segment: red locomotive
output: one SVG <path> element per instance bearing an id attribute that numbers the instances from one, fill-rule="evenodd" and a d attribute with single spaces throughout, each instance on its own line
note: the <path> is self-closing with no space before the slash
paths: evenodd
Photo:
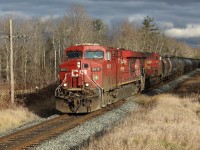
<path id="1" fill-rule="evenodd" d="M 56 101 L 56 109 L 62 112 L 69 113 L 86 113 L 94 111 L 106 106 L 119 100 L 128 97 L 137 92 L 144 90 L 145 84 L 150 85 L 160 82 L 170 76 L 190 70 L 188 68 L 195 69 L 199 64 L 199 60 L 182 59 L 166 57 L 162 57 L 156 53 L 145 53 L 115 48 L 106 47 L 95 44 L 86 43 L 79 45 L 71 46 L 65 49 L 65 61 L 60 66 L 60 84 L 55 91 Z M 174 69 L 174 67 L 183 64 L 179 69 Z M 181 72 L 180 68 L 182 68 Z"/>

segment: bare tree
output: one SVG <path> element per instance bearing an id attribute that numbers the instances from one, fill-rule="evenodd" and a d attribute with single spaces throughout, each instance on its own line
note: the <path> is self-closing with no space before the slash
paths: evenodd
<path id="1" fill-rule="evenodd" d="M 14 78 L 13 63 L 13 34 L 12 25 L 12 21 L 10 18 L 10 71 L 11 85 L 11 102 L 14 103 L 14 93 L 15 95 L 14 86 Z"/>
<path id="2" fill-rule="evenodd" d="M 129 49 L 133 49 L 138 50 L 139 48 L 139 37 L 138 39 L 139 35 L 139 31 L 138 33 L 137 28 L 134 24 L 127 21 L 124 21 L 121 25 L 115 28 L 114 28 L 112 40 L 113 46 L 116 46 L 122 48 Z"/>
<path id="3" fill-rule="evenodd" d="M 147 28 L 137 26 L 132 22 L 126 20 L 117 26 L 116 25 L 110 28 L 100 19 L 94 19 L 89 16 L 85 8 L 79 5 L 76 5 L 71 8 L 63 18 L 54 19 L 52 15 L 49 19 L 43 20 L 40 18 L 25 19 L 16 17 L 14 18 L 13 31 L 14 35 L 18 35 L 25 34 L 30 36 L 27 38 L 20 38 L 13 40 L 13 65 L 10 62 L 11 55 L 10 51 L 9 40 L 4 38 L 0 42 L 1 45 L 0 50 L 0 79 L 5 80 L 9 86 L 11 80 L 10 75 L 11 71 L 9 66 L 14 66 L 15 80 L 15 89 L 20 88 L 28 89 L 36 87 L 43 87 L 55 82 L 59 71 L 58 66 L 61 62 L 63 58 L 63 50 L 68 46 L 79 43 L 92 42 L 100 43 L 102 45 L 117 47 L 128 49 L 137 50 L 147 49 L 150 51 L 156 51 L 163 55 L 170 55 L 194 57 L 199 58 L 200 54 L 199 50 L 191 48 L 187 45 L 160 34 L 157 34 L 156 25 L 150 18 L 143 22 Z M 6 16 L 0 23 L 0 29 L 1 33 L 9 35 L 9 20 Z"/>
<path id="4" fill-rule="evenodd" d="M 142 50 L 152 52 L 152 51 L 156 51 L 157 49 L 159 36 L 158 37 L 159 31 L 159 30 L 154 21 L 154 18 L 152 17 L 146 16 L 148 17 L 145 17 L 142 23 L 143 25 L 141 32 L 143 33 L 143 37 L 142 39 L 143 43 L 142 46 Z"/>
<path id="5" fill-rule="evenodd" d="M 87 14 L 85 8 L 79 5 L 76 5 L 72 7 L 72 8 L 69 12 L 67 16 L 69 19 L 69 25 L 71 28 L 69 36 L 70 38 L 70 44 L 74 44 L 88 42 L 94 42 L 93 25 L 93 21 Z"/>

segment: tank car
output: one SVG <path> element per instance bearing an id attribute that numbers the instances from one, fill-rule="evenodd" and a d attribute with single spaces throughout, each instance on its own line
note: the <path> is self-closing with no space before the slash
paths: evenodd
<path id="1" fill-rule="evenodd" d="M 167 80 L 170 76 L 172 71 L 172 67 L 171 62 L 169 57 L 162 57 L 162 65 L 163 75 L 163 79 L 161 80 Z"/>
<path id="2" fill-rule="evenodd" d="M 113 103 L 122 98 L 125 98 L 136 92 L 143 90 L 145 81 L 142 68 L 143 64 L 145 58 L 144 53 L 136 52 L 129 50 L 124 50 L 117 48 L 111 48 L 102 46 L 95 44 L 86 43 L 84 44 L 79 44 L 69 47 L 65 49 L 65 60 L 60 66 L 60 85 L 56 88 L 55 92 L 56 102 L 56 109 L 62 112 L 67 113 L 86 113 L 91 112 L 106 106 L 109 104 Z"/>
<path id="3" fill-rule="evenodd" d="M 182 58 L 176 58 L 177 62 L 177 67 L 178 65 L 177 70 L 177 75 L 182 75 L 184 72 L 184 63 Z"/>

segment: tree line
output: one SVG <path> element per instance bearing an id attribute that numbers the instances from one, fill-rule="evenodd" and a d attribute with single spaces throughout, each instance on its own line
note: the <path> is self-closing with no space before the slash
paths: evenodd
<path id="1" fill-rule="evenodd" d="M 182 57 L 199 58 L 200 56 L 200 50 L 192 48 L 183 43 L 165 36 L 158 28 L 153 18 L 148 16 L 144 18 L 141 28 L 135 24 L 126 20 L 120 24 L 113 26 L 108 26 L 100 19 L 95 19 L 88 15 L 85 8 L 81 6 L 73 6 L 63 17 L 55 19 L 53 16 L 45 20 L 36 17 L 28 19 L 24 19 L 19 17 L 13 17 L 13 35 L 27 35 L 24 37 L 14 39 L 14 59 L 15 87 L 19 89 L 28 89 L 36 87 L 34 86 L 42 87 L 46 86 L 58 80 L 59 65 L 63 59 L 63 50 L 67 47 L 79 43 L 98 43 L 101 45 L 130 49 L 138 51 L 151 52 L 156 51 L 162 55 L 173 55 Z M 10 74 L 9 65 L 10 61 L 9 40 L 6 35 L 9 35 L 9 16 L 1 18 L 0 24 L 0 45 L 0 88 L 4 87 L 10 83 Z"/>

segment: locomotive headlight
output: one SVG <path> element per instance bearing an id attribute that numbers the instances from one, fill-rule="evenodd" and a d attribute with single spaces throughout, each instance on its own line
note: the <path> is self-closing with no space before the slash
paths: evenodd
<path id="1" fill-rule="evenodd" d="M 79 62 L 77 62 L 77 68 L 80 68 L 81 67 L 81 63 Z"/>
<path id="2" fill-rule="evenodd" d="M 66 87 L 67 87 L 67 83 L 64 83 L 63 86 Z"/>
<path id="3" fill-rule="evenodd" d="M 89 83 L 85 83 L 85 86 L 88 87 L 89 85 Z"/>

